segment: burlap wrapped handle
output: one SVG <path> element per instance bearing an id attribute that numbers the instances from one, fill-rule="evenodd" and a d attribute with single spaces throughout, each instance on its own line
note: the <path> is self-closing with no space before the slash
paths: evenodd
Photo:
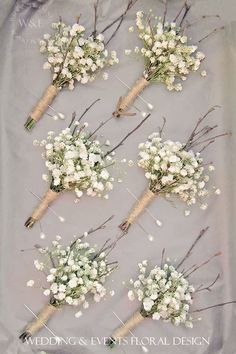
<path id="1" fill-rule="evenodd" d="M 149 188 L 145 190 L 142 195 L 135 204 L 125 221 L 120 224 L 119 226 L 122 231 L 128 231 L 129 228 L 135 221 L 139 216 L 145 209 L 154 198 L 156 195 L 157 194 L 153 193 Z"/>
<path id="2" fill-rule="evenodd" d="M 53 85 L 51 85 L 47 87 L 42 96 L 33 109 L 30 114 L 25 124 L 25 128 L 30 131 L 42 116 L 44 114 L 48 107 L 53 101 L 57 95 L 60 89 Z"/>
<path id="3" fill-rule="evenodd" d="M 43 215 L 52 202 L 58 197 L 59 193 L 49 189 L 45 194 L 40 202 L 33 212 L 31 216 L 29 217 L 25 223 L 25 226 L 28 228 L 32 228 L 36 221 L 40 220 Z"/>
<path id="4" fill-rule="evenodd" d="M 132 104 L 135 100 L 145 88 L 149 85 L 149 81 L 148 81 L 142 76 L 141 76 L 132 87 L 131 87 L 126 96 L 120 98 L 117 105 L 116 110 L 113 114 L 115 117 L 119 117 L 127 115 L 135 115 L 126 112 L 131 106 Z"/>
<path id="5" fill-rule="evenodd" d="M 120 339 L 125 337 L 130 331 L 145 319 L 138 310 L 137 312 L 134 313 L 122 326 L 115 330 L 107 342 L 107 345 L 111 347 L 113 347 L 116 341 Z"/>
<path id="6" fill-rule="evenodd" d="M 19 337 L 22 341 L 23 342 L 32 336 L 40 330 L 58 310 L 58 307 L 53 306 L 50 304 L 48 304 L 43 307 L 43 308 L 39 313 L 35 319 L 30 323 L 26 326 L 25 330 Z"/>

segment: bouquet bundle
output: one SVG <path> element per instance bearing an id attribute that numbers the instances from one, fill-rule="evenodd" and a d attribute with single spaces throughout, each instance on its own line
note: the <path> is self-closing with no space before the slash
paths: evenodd
<path id="1" fill-rule="evenodd" d="M 43 287 L 43 294 L 51 299 L 48 302 L 32 322 L 28 324 L 24 331 L 20 336 L 20 340 L 24 341 L 35 334 L 47 323 L 49 319 L 65 305 L 80 306 L 86 310 L 89 306 L 89 297 L 92 295 L 95 302 L 99 302 L 106 294 L 106 289 L 104 284 L 107 278 L 117 267 L 117 262 L 109 262 L 107 255 L 115 247 L 115 242 L 112 243 L 108 240 L 100 250 L 92 246 L 83 240 L 87 235 L 104 228 L 106 223 L 112 219 L 110 218 L 94 229 L 91 229 L 86 233 L 72 242 L 70 246 L 64 246 L 60 244 L 60 236 L 57 236 L 55 241 L 52 242 L 52 248 L 37 248 L 45 261 L 34 260 L 35 268 L 47 275 L 47 287 Z M 80 311 L 75 314 L 76 318 L 81 316 L 83 312 Z M 26 285 L 33 286 L 35 281 L 31 280 Z"/>
<path id="2" fill-rule="evenodd" d="M 212 308 L 228 304 L 235 303 L 236 301 L 231 301 L 222 303 L 199 309 L 191 310 L 191 307 L 195 300 L 194 294 L 206 290 L 210 292 L 212 287 L 220 277 L 219 273 L 211 284 L 205 286 L 201 285 L 195 288 L 189 280 L 189 276 L 208 263 L 215 257 L 221 254 L 220 252 L 216 253 L 207 260 L 200 264 L 180 270 L 178 270 L 190 255 L 194 247 L 204 234 L 208 228 L 202 230 L 197 238 L 185 256 L 178 265 L 173 265 L 168 262 L 163 262 L 164 251 L 163 249 L 161 262 L 160 266 L 157 265 L 149 271 L 147 270 L 148 264 L 147 259 L 138 264 L 139 268 L 139 275 L 137 280 L 130 279 L 130 283 L 132 288 L 128 293 L 128 297 L 132 301 L 136 298 L 141 304 L 140 309 L 136 312 L 119 328 L 114 332 L 107 342 L 108 346 L 113 347 L 115 343 L 127 335 L 136 326 L 146 318 L 151 318 L 154 320 L 162 320 L 177 326 L 182 324 L 189 328 L 192 328 L 194 319 L 193 314 Z"/>
<path id="3" fill-rule="evenodd" d="M 190 8 L 186 1 L 174 20 L 170 23 L 166 21 L 166 10 L 163 18 L 158 19 L 151 13 L 147 15 L 141 11 L 137 11 L 136 23 L 138 35 L 144 45 L 141 48 L 137 46 L 134 50 L 134 53 L 144 58 L 144 72 L 130 89 L 126 96 L 120 98 L 118 102 L 116 110 L 113 114 L 117 117 L 133 114 L 126 112 L 131 106 L 134 101 L 147 86 L 152 83 L 163 83 L 169 91 L 182 91 L 181 81 L 185 81 L 190 73 L 198 70 L 201 62 L 205 57 L 203 53 L 197 50 L 197 46 L 190 44 L 188 38 L 184 32 L 187 26 L 184 21 Z M 133 27 L 130 27 L 130 32 L 133 32 Z M 125 50 L 130 54 L 132 50 Z M 178 20 L 181 16 L 183 11 L 182 19 Z"/>
<path id="4" fill-rule="evenodd" d="M 25 124 L 25 128 L 29 131 L 32 129 L 51 104 L 62 88 L 67 87 L 71 90 L 73 90 L 75 83 L 86 84 L 94 80 L 99 72 L 107 66 L 111 66 L 119 62 L 115 51 L 108 52 L 106 46 L 115 35 L 119 27 L 112 33 L 110 39 L 105 42 L 104 33 L 111 27 L 118 22 L 120 26 L 127 12 L 134 4 L 138 0 L 130 0 L 124 13 L 98 33 L 96 28 L 97 22 L 97 12 L 98 0 L 95 5 L 95 12 L 94 29 L 92 34 L 88 36 L 84 27 L 78 22 L 70 26 L 61 21 L 51 24 L 54 31 L 51 35 L 47 33 L 40 42 L 40 52 L 47 55 L 47 59 L 42 68 L 51 70 L 53 76 L 52 82 L 46 89 L 41 98 L 31 112 Z M 104 73 L 103 77 L 106 81 L 108 74 Z"/>
<path id="5" fill-rule="evenodd" d="M 207 164 L 201 155 L 202 151 L 217 138 L 228 134 L 226 133 L 205 138 L 218 126 L 216 125 L 212 127 L 206 126 L 202 127 L 201 124 L 208 114 L 217 107 L 213 107 L 202 117 L 198 121 L 188 140 L 184 143 L 167 140 L 162 140 L 162 129 L 158 132 L 151 134 L 146 142 L 139 145 L 139 157 L 138 166 L 144 169 L 146 178 L 148 179 L 148 187 L 144 192 L 142 196 L 135 205 L 124 222 L 119 226 L 123 231 L 127 231 L 134 222 L 145 209 L 152 200 L 157 196 L 163 195 L 167 197 L 171 196 L 176 196 L 189 206 L 199 202 L 201 209 L 207 209 L 207 204 L 202 202 L 209 194 L 209 190 L 207 190 L 207 184 L 210 178 L 206 171 Z M 208 167 L 208 172 L 214 170 L 214 166 L 210 163 Z M 201 149 L 196 152 L 192 149 L 201 146 Z M 219 188 L 214 191 L 219 194 Z"/>
<path id="6" fill-rule="evenodd" d="M 122 139 L 122 141 L 109 151 L 107 145 L 97 140 L 96 135 L 97 131 L 112 118 L 100 124 L 96 131 L 90 132 L 87 128 L 89 123 L 82 123 L 81 120 L 84 114 L 75 122 L 76 116 L 74 113 L 71 122 L 68 128 L 64 129 L 58 136 L 54 136 L 53 132 L 48 132 L 47 140 L 43 140 L 40 145 L 44 147 L 45 151 L 43 157 L 45 160 L 45 164 L 49 172 L 48 180 L 50 181 L 50 187 L 32 214 L 27 220 L 25 224 L 26 228 L 32 228 L 36 221 L 40 219 L 50 205 L 63 191 L 70 190 L 74 190 L 76 194 L 77 198 L 81 198 L 85 192 L 88 196 L 108 197 L 106 193 L 112 190 L 114 178 L 110 176 L 108 168 L 115 164 L 116 160 L 114 158 L 115 150 L 140 126 L 144 123 L 148 116 L 134 129 Z"/>

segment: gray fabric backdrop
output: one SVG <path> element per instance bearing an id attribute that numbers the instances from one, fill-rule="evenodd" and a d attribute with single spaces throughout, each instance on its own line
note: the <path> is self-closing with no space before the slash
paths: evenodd
<path id="1" fill-rule="evenodd" d="M 33 261 L 37 256 L 34 251 L 21 252 L 21 249 L 31 249 L 36 242 L 46 245 L 59 233 L 65 244 L 75 235 L 97 224 L 113 213 L 115 217 L 106 230 L 94 236 L 94 241 L 101 245 L 108 236 L 115 237 L 118 231 L 117 226 L 133 203 L 133 197 L 126 191 L 127 186 L 137 197 L 146 186 L 146 180 L 142 171 L 137 168 L 122 167 L 123 171 L 115 171 L 125 182 L 117 184 L 108 201 L 85 197 L 75 205 L 73 193 L 65 193 L 54 205 L 53 209 L 67 220 L 62 225 L 50 210 L 41 221 L 46 240 L 39 240 L 40 229 L 38 224 L 30 232 L 23 225 L 37 201 L 29 191 L 42 195 L 47 187 L 40 177 L 46 171 L 38 149 L 32 146 L 32 140 L 36 138 L 42 139 L 50 129 L 59 132 L 65 125 L 64 121 L 54 121 L 46 115 L 31 134 L 25 132 L 22 126 L 35 100 L 34 95 L 39 96 L 50 81 L 50 73 L 42 70 L 44 59 L 38 52 L 37 39 L 50 30 L 50 23 L 62 15 L 65 21 L 73 22 L 76 15 L 82 14 L 81 22 L 90 30 L 92 26 L 92 1 L 78 0 L 58 0 L 40 1 L 20 1 L 2 0 L 0 7 L 0 30 L 1 56 L 0 60 L 1 168 L 1 255 L 0 259 L 1 289 L 1 330 L 0 339 L 1 353 L 13 354 L 46 352 L 58 354 L 73 353 L 107 353 L 108 349 L 101 345 L 33 345 L 21 344 L 18 339 L 20 331 L 32 317 L 24 304 L 36 312 L 42 307 L 46 300 L 39 289 L 30 289 L 25 286 L 27 279 L 38 279 L 38 275 L 33 266 Z M 124 321 L 138 306 L 138 302 L 129 303 L 126 290 L 121 281 L 134 277 L 137 272 L 137 262 L 148 258 L 153 264 L 160 261 L 161 249 L 165 247 L 170 258 L 174 259 L 182 256 L 202 227 L 210 225 L 210 231 L 197 247 L 192 257 L 192 263 L 199 262 L 220 249 L 224 254 L 194 276 L 194 284 L 209 283 L 219 271 L 222 277 L 211 293 L 203 293 L 196 298 L 195 307 L 201 307 L 236 298 L 235 274 L 235 143 L 236 41 L 235 0 L 195 0 L 190 15 L 193 21 L 201 15 L 220 14 L 220 20 L 210 19 L 193 28 L 191 34 L 193 39 L 199 39 L 215 27 L 224 24 L 227 28 L 201 44 L 201 50 L 207 55 L 201 69 L 207 69 L 207 78 L 200 78 L 200 71 L 193 75 L 185 82 L 183 93 L 169 93 L 161 84 L 148 87 L 142 96 L 156 106 L 150 119 L 117 153 L 118 158 L 137 159 L 137 144 L 143 140 L 160 124 L 162 115 L 167 118 L 166 137 L 184 141 L 197 118 L 211 106 L 217 104 L 223 107 L 210 117 L 210 121 L 219 124 L 219 131 L 232 130 L 233 137 L 219 141 L 205 152 L 206 160 L 215 162 L 216 172 L 213 176 L 213 183 L 221 188 L 222 193 L 218 198 L 210 198 L 210 208 L 204 212 L 195 207 L 187 219 L 183 214 L 184 206 L 178 202 L 173 205 L 163 199 L 156 199 L 149 208 L 152 214 L 163 222 L 163 226 L 159 228 L 146 212 L 138 222 L 155 238 L 152 243 L 139 225 L 134 225 L 126 238 L 122 240 L 113 253 L 113 258 L 119 261 L 119 269 L 108 281 L 108 289 L 114 289 L 116 295 L 97 305 L 93 304 L 80 319 L 74 318 L 74 308 L 64 308 L 50 321 L 49 328 L 60 337 L 84 337 L 89 343 L 91 337 L 103 337 L 108 335 L 120 324 L 113 311 Z M 76 88 L 73 92 L 64 90 L 54 103 L 54 107 L 68 116 L 67 121 L 74 110 L 80 113 L 95 99 L 99 97 L 103 100 L 88 114 L 87 120 L 94 128 L 114 110 L 118 97 L 125 93 L 125 88 L 112 74 L 116 74 L 130 86 L 142 71 L 142 61 L 138 62 L 124 56 L 123 51 L 138 42 L 134 35 L 127 35 L 127 29 L 133 23 L 137 9 L 152 9 L 162 14 L 162 4 L 156 0 L 140 0 L 126 18 L 115 40 L 109 45 L 118 51 L 122 63 L 110 70 L 110 80 L 106 82 L 98 79 L 91 85 Z M 148 347 L 150 353 L 236 354 L 235 328 L 236 322 L 236 305 L 207 311 L 201 314 L 202 321 L 196 322 L 192 330 L 148 320 L 133 331 L 139 339 L 147 336 L 167 338 L 167 343 L 156 347 Z M 115 143 L 140 120 L 142 116 L 138 115 L 134 118 L 114 120 L 104 128 L 102 134 Z M 99 27 L 115 18 L 126 5 L 127 0 L 102 0 L 101 5 Z M 172 345 L 172 337 L 210 337 L 210 345 Z M 142 353 L 141 347 L 129 345 L 115 348 L 113 353 Z M 170 2 L 170 14 L 174 14 L 182 3 L 178 0 Z M 44 328 L 38 336 L 51 337 L 50 333 Z M 146 106 L 139 100 L 135 103 L 144 111 Z"/>

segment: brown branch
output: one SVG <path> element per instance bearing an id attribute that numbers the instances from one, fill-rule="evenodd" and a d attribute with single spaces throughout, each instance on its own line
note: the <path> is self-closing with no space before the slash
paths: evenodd
<path id="1" fill-rule="evenodd" d="M 195 137 L 195 136 L 199 134 L 199 130 L 198 132 L 197 130 L 200 125 L 207 117 L 210 113 L 214 111 L 221 106 L 215 105 L 211 107 L 203 116 L 199 118 L 196 124 L 187 141 L 185 145 L 185 149 L 189 149 L 190 148 L 193 141 Z"/>
<path id="2" fill-rule="evenodd" d="M 200 151 L 199 149 L 199 153 L 201 153 L 210 145 L 216 141 L 214 140 L 209 141 L 207 144 L 206 143 Z"/>
<path id="3" fill-rule="evenodd" d="M 105 32 L 115 24 L 119 21 L 124 18 L 124 17 L 131 8 L 131 7 L 135 5 L 135 3 L 139 0 L 129 0 L 128 4 L 124 13 L 122 13 L 119 17 L 114 20 L 101 31 L 102 35 Z"/>
<path id="4" fill-rule="evenodd" d="M 198 270 L 209 263 L 212 259 L 216 257 L 221 255 L 221 252 L 219 252 L 215 254 L 209 258 L 209 259 L 202 263 L 198 266 L 197 266 L 189 273 L 184 277 L 187 278 L 196 271 Z"/>
<path id="5" fill-rule="evenodd" d="M 163 266 L 163 261 L 165 252 L 165 248 L 163 248 L 161 256 L 161 269 Z"/>
<path id="6" fill-rule="evenodd" d="M 168 0 L 165 0 L 164 3 L 164 7 L 163 22 L 163 26 L 165 23 L 167 13 L 168 1 Z"/>
<path id="7" fill-rule="evenodd" d="M 177 266 L 176 269 L 177 270 L 186 260 L 191 254 L 191 253 L 193 249 L 205 233 L 208 231 L 209 227 L 205 227 L 207 228 L 202 229 L 197 237 L 194 242 L 189 249 L 186 254 Z"/>
<path id="8" fill-rule="evenodd" d="M 98 98 L 89 105 L 82 114 L 77 121 L 78 122 L 80 122 L 82 119 L 86 114 L 92 107 L 94 105 L 99 101 L 102 99 Z M 72 115 L 72 119 L 70 125 L 68 127 L 70 128 L 74 122 L 75 118 L 74 116 L 74 119 Z M 77 126 L 75 126 L 73 130 L 72 134 L 73 136 L 77 128 Z M 75 111 L 73 114 L 75 115 Z"/>
<path id="9" fill-rule="evenodd" d="M 114 118 L 113 116 L 109 118 L 108 119 L 100 123 L 98 127 L 97 127 L 88 137 L 89 140 L 93 135 L 97 133 L 97 131 L 98 131 L 112 119 Z"/>
<path id="10" fill-rule="evenodd" d="M 97 231 L 105 228 L 107 223 L 113 219 L 114 215 L 112 215 L 101 224 L 95 228 L 91 228 L 87 233 L 89 235 L 96 232 Z M 84 233 L 83 235 L 75 239 L 70 246 L 70 248 L 73 248 L 78 239 L 83 239 L 85 237 Z"/>
<path id="11" fill-rule="evenodd" d="M 129 0 L 128 4 L 125 11 L 116 19 L 109 25 L 105 27 L 105 29 L 100 33 L 103 33 L 108 29 L 118 22 L 118 24 L 114 31 L 109 38 L 105 43 L 105 45 L 109 45 L 108 44 L 114 37 L 118 31 L 127 13 L 135 4 L 138 0 Z"/>
<path id="12" fill-rule="evenodd" d="M 163 121 L 163 124 L 161 128 L 159 128 L 159 134 L 161 138 L 162 136 L 162 135 L 164 128 L 166 124 L 166 118 L 164 117 L 162 117 Z"/>
<path id="13" fill-rule="evenodd" d="M 189 267 L 185 270 L 184 268 L 181 272 L 183 275 L 184 277 L 185 275 L 186 274 L 191 270 L 196 267 L 196 264 L 193 265 Z"/>
<path id="14" fill-rule="evenodd" d="M 195 143 L 190 147 L 195 147 L 204 143 L 209 142 L 207 141 L 212 141 L 212 139 L 214 143 L 215 139 L 225 136 L 231 135 L 231 133 L 229 132 L 225 132 L 227 133 L 223 133 L 209 138 L 204 140 L 197 143 Z"/>
<path id="15" fill-rule="evenodd" d="M 188 5 L 186 1 L 185 7 L 185 11 L 179 25 L 179 27 L 181 27 L 189 12 L 191 8 L 191 5 Z"/>
<path id="16" fill-rule="evenodd" d="M 179 17 L 181 14 L 183 10 L 186 6 L 187 2 L 187 0 L 185 0 L 183 5 L 180 9 L 176 16 L 173 20 L 172 22 L 176 22 Z"/>
<path id="17" fill-rule="evenodd" d="M 123 145 L 123 144 L 127 139 L 130 136 L 143 125 L 145 121 L 149 118 L 151 114 L 148 114 L 138 125 L 123 138 L 116 146 L 106 153 L 104 157 L 105 157 L 113 152 L 122 145 Z"/>
<path id="18" fill-rule="evenodd" d="M 98 10 L 99 0 L 96 0 L 95 4 L 94 2 L 94 29 L 92 35 L 95 37 L 97 33 L 97 24 L 98 14 Z"/>
<path id="19" fill-rule="evenodd" d="M 200 286 L 201 287 L 197 289 L 199 290 L 194 291 L 196 292 L 194 293 L 199 292 L 206 290 L 211 291 L 211 287 L 213 287 L 220 277 L 220 276 L 219 272 L 218 274 L 213 282 L 209 285 L 203 288 Z"/>
<path id="20" fill-rule="evenodd" d="M 94 105 L 102 99 L 99 98 L 97 99 L 90 104 L 85 110 L 78 120 L 79 123 L 84 116 L 92 107 Z"/>
<path id="21" fill-rule="evenodd" d="M 72 128 L 71 127 L 73 124 L 75 120 L 76 116 L 76 112 L 73 112 L 72 114 L 72 118 L 70 124 L 69 123 L 68 128 Z"/>
<path id="22" fill-rule="evenodd" d="M 213 34 L 221 30 L 225 29 L 225 26 L 220 26 L 222 27 L 216 28 L 212 31 L 199 40 L 198 41 L 197 43 L 201 43 L 203 41 Z"/>
<path id="23" fill-rule="evenodd" d="M 203 312 L 202 311 L 214 308 L 223 306 L 228 304 L 232 304 L 236 303 L 235 299 L 234 301 L 232 301 L 221 303 L 214 305 L 199 309 L 193 310 L 191 313 L 199 312 Z"/>
<path id="24" fill-rule="evenodd" d="M 204 15 L 202 16 L 197 20 L 191 23 L 189 23 L 185 26 L 184 30 L 185 29 L 189 28 L 197 24 L 203 20 L 207 19 L 208 18 L 218 18 L 219 20 L 220 16 L 218 15 Z"/>

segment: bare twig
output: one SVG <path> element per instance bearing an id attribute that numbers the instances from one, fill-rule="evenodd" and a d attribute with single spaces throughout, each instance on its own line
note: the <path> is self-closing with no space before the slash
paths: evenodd
<path id="1" fill-rule="evenodd" d="M 227 133 L 223 133 L 209 138 L 202 141 L 200 141 L 191 145 L 191 147 L 195 147 L 202 144 L 213 140 L 214 143 L 215 139 L 226 136 L 231 135 L 231 133 L 229 132 L 225 132 Z"/>
<path id="2" fill-rule="evenodd" d="M 188 5 L 186 1 L 185 8 L 185 10 L 182 18 L 180 22 L 179 27 L 181 27 L 183 23 L 187 16 L 187 15 L 189 12 L 191 8 L 191 5 Z"/>
<path id="3" fill-rule="evenodd" d="M 76 116 L 76 112 L 73 112 L 72 114 L 72 118 L 70 124 L 69 123 L 68 128 L 72 128 L 71 127 L 73 124 L 75 120 Z"/>
<path id="4" fill-rule="evenodd" d="M 109 251 L 106 254 L 106 256 L 108 256 L 116 246 L 119 241 L 128 233 L 126 232 L 121 232 L 123 233 L 119 234 L 113 242 L 105 248 L 103 250 L 103 252 Z"/>
<path id="5" fill-rule="evenodd" d="M 78 122 L 80 122 L 82 119 L 86 114 L 92 107 L 94 105 L 99 101 L 100 101 L 100 97 L 99 99 L 97 99 L 90 104 L 85 110 L 82 114 L 77 121 Z M 72 120 L 69 126 L 69 128 L 71 127 L 74 122 L 75 118 L 75 116 L 73 120 L 73 116 L 72 115 Z M 77 126 L 75 126 L 73 130 L 72 134 L 73 136 L 77 128 Z M 76 112 L 72 113 L 75 114 L 75 113 Z"/>
<path id="6" fill-rule="evenodd" d="M 203 116 L 199 118 L 196 124 L 187 141 L 185 145 L 185 149 L 187 149 L 191 148 L 191 144 L 193 143 L 194 139 L 205 127 L 199 131 L 198 130 L 198 129 L 201 124 L 207 117 L 210 113 L 214 111 L 221 106 L 215 105 L 211 107 Z"/>
<path id="7" fill-rule="evenodd" d="M 209 141 L 207 144 L 206 143 L 200 151 L 199 149 L 199 153 L 201 153 L 210 145 L 216 141 L 214 140 Z"/>
<path id="8" fill-rule="evenodd" d="M 80 122 L 84 116 L 90 109 L 94 105 L 102 99 L 99 98 L 97 99 L 90 104 L 85 110 L 78 120 L 76 121 Z"/>
<path id="9" fill-rule="evenodd" d="M 236 303 L 235 299 L 234 301 L 232 301 L 221 303 L 214 305 L 199 309 L 198 309 L 191 311 L 191 313 L 202 312 L 202 311 L 218 307 L 221 307 L 228 304 L 232 304 Z"/>
<path id="10" fill-rule="evenodd" d="M 210 36 L 219 31 L 225 29 L 225 26 L 220 26 L 222 27 L 216 28 L 212 31 L 199 40 L 198 39 L 198 43 L 200 43 L 206 39 Z"/>
<path id="11" fill-rule="evenodd" d="M 216 257 L 221 255 L 221 252 L 217 252 L 217 253 L 210 257 L 209 259 L 202 263 L 198 266 L 197 266 L 189 273 L 184 277 L 187 278 L 196 271 L 198 270 L 209 263 L 212 259 Z"/>
<path id="12" fill-rule="evenodd" d="M 162 269 L 163 265 L 163 261 L 165 252 L 165 248 L 163 248 L 161 256 L 161 264 L 160 266 Z"/>
<path id="13" fill-rule="evenodd" d="M 163 26 L 165 23 L 167 13 L 168 1 L 168 0 L 165 0 L 164 3 L 164 7 L 163 22 Z"/>
<path id="14" fill-rule="evenodd" d="M 163 124 L 161 128 L 159 128 L 159 134 L 161 138 L 162 136 L 162 135 L 164 128 L 166 124 L 166 118 L 164 117 L 162 117 L 163 121 Z"/>
<path id="15" fill-rule="evenodd" d="M 105 155 L 105 157 L 113 152 L 122 145 L 123 145 L 123 144 L 127 139 L 130 136 L 143 125 L 145 121 L 149 118 L 151 114 L 148 114 L 138 125 L 123 138 L 115 147 L 108 151 Z"/>
<path id="16" fill-rule="evenodd" d="M 91 228 L 87 233 L 87 235 L 89 235 L 96 232 L 97 231 L 105 228 L 107 223 L 113 219 L 114 215 L 112 215 L 101 224 L 95 228 Z M 83 234 L 84 235 L 80 236 L 74 240 L 70 246 L 70 248 L 73 248 L 76 243 L 78 239 L 82 239 L 86 236 Z"/>
<path id="17" fill-rule="evenodd" d="M 180 9 L 176 16 L 175 17 L 172 22 L 176 22 L 179 17 L 181 14 L 183 10 L 186 6 L 187 2 L 187 0 L 185 0 L 183 5 Z"/>
<path id="18" fill-rule="evenodd" d="M 112 115 L 111 117 L 104 121 L 100 123 L 98 127 L 97 127 L 88 137 L 89 140 L 93 135 L 97 133 L 98 129 L 99 130 L 105 125 L 112 119 L 114 118 Z"/>
<path id="19" fill-rule="evenodd" d="M 212 286 L 213 287 L 220 277 L 220 276 L 219 272 L 216 277 L 212 283 L 207 286 L 203 288 L 200 286 L 201 287 L 197 289 L 195 293 L 198 292 L 205 291 L 203 290 L 211 291 Z"/>
<path id="20" fill-rule="evenodd" d="M 191 27 L 197 24 L 201 21 L 209 18 L 218 18 L 219 20 L 220 16 L 218 15 L 204 15 L 202 16 L 197 20 L 191 23 L 188 23 L 187 26 L 186 24 L 184 29 L 190 28 Z"/>
<path id="21" fill-rule="evenodd" d="M 97 33 L 97 24 L 98 14 L 98 10 L 99 0 L 95 0 L 97 1 L 94 4 L 94 27 L 93 34 L 91 34 L 95 37 Z"/>
<path id="22" fill-rule="evenodd" d="M 186 260 L 191 254 L 191 253 L 193 249 L 205 233 L 208 231 L 209 227 L 205 227 L 207 228 L 202 229 L 197 237 L 194 242 L 189 249 L 186 254 L 177 266 L 176 269 L 177 270 Z"/>
<path id="23" fill-rule="evenodd" d="M 127 13 L 135 4 L 138 0 L 129 0 L 128 4 L 124 12 L 110 24 L 105 27 L 101 32 L 102 33 L 103 33 L 113 26 L 115 24 L 118 22 L 118 24 L 114 31 L 106 42 L 105 44 L 107 45 L 114 37 L 118 31 Z"/>

